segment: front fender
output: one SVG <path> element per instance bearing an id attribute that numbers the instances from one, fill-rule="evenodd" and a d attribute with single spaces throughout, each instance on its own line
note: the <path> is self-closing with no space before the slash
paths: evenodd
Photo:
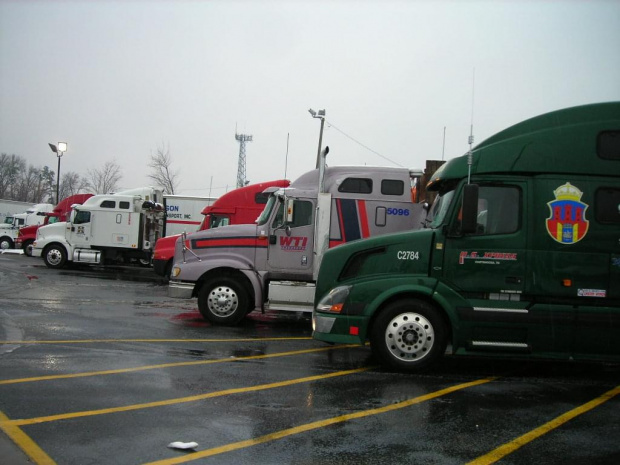
<path id="1" fill-rule="evenodd" d="M 365 316 L 363 323 L 359 329 L 360 333 L 360 339 L 365 340 L 376 316 L 381 308 L 389 303 L 402 298 L 411 297 L 421 298 L 428 301 L 432 301 L 437 282 L 435 278 L 423 277 L 412 278 L 408 277 L 395 277 L 391 276 L 370 280 L 366 282 L 361 281 L 355 283 L 350 293 L 347 305 L 351 310 L 349 314 L 357 314 Z"/>

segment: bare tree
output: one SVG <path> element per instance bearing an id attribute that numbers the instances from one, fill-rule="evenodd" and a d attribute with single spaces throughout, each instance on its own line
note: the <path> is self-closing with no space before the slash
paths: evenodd
<path id="1" fill-rule="evenodd" d="M 41 185 L 40 170 L 30 165 L 26 170 L 25 161 L 21 167 L 20 172 L 13 187 L 13 197 L 22 201 L 37 203 L 41 200 L 41 192 L 39 188 Z"/>
<path id="2" fill-rule="evenodd" d="M 40 202 L 47 202 L 52 203 L 52 198 L 55 193 L 56 173 L 47 166 L 45 166 L 41 169 L 40 173 L 41 187 L 40 185 L 41 193 Z"/>
<path id="3" fill-rule="evenodd" d="M 69 171 L 63 174 L 61 180 L 59 191 L 59 195 L 61 199 L 63 199 L 69 196 L 74 195 L 79 193 L 83 193 L 88 190 L 89 184 L 88 180 L 77 173 Z"/>
<path id="4" fill-rule="evenodd" d="M 147 176 L 159 186 L 162 186 L 164 191 L 169 194 L 174 194 L 178 184 L 177 178 L 179 173 L 171 169 L 172 162 L 172 158 L 170 154 L 169 146 L 165 148 L 162 143 L 162 148 L 158 147 L 156 154 L 151 154 L 149 166 L 153 171 Z"/>
<path id="5" fill-rule="evenodd" d="M 42 168 L 38 168 L 31 165 L 27 166 L 26 160 L 22 157 L 14 154 L 12 155 L 0 154 L 0 198 L 36 203 L 46 202 L 50 202 L 55 188 L 55 173 L 46 166 Z"/>
<path id="6" fill-rule="evenodd" d="M 0 156 L 0 198 L 17 200 L 19 199 L 14 198 L 15 195 L 14 190 L 20 174 L 23 169 L 25 169 L 25 161 L 19 156 L 14 154 L 10 155 L 3 153 Z"/>
<path id="7" fill-rule="evenodd" d="M 88 181 L 87 179 L 88 186 L 95 194 L 102 194 L 109 193 L 117 190 L 118 183 L 122 177 L 120 166 L 114 161 L 109 161 L 104 164 L 102 168 L 96 169 L 88 170 Z"/>

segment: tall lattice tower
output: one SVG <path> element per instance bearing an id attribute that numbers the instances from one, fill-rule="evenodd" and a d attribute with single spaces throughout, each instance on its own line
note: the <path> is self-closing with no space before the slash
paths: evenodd
<path id="1" fill-rule="evenodd" d="M 238 162 L 237 184 L 236 186 L 237 188 L 245 186 L 246 180 L 246 157 L 245 144 L 252 141 L 252 135 L 239 134 L 235 133 L 235 139 L 240 143 Z"/>

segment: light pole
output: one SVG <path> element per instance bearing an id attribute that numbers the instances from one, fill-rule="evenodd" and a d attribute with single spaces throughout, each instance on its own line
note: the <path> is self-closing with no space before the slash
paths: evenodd
<path id="1" fill-rule="evenodd" d="M 318 150 L 317 155 L 316 168 L 319 168 L 320 161 L 320 157 L 323 131 L 325 119 L 325 110 L 323 109 L 318 111 L 318 113 L 312 109 L 308 109 L 309 113 L 311 114 L 313 118 L 319 118 L 321 121 L 319 141 Z"/>
<path id="2" fill-rule="evenodd" d="M 59 189 L 60 167 L 60 162 L 63 155 L 67 150 L 67 142 L 58 142 L 58 144 L 56 145 L 50 143 L 48 144 L 53 152 L 56 153 L 58 160 L 57 178 L 56 193 L 56 204 L 60 203 L 59 202 Z"/>

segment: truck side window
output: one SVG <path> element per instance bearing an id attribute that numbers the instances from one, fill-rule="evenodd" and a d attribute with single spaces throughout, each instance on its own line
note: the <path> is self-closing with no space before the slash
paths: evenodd
<path id="1" fill-rule="evenodd" d="M 256 193 L 255 196 L 255 203 L 258 204 L 266 204 L 270 195 L 270 194 L 260 192 L 262 193 Z"/>
<path id="2" fill-rule="evenodd" d="M 372 193 L 372 179 L 364 178 L 346 178 L 340 185 L 338 188 L 338 191 L 344 193 L 349 193 L 368 194 Z"/>
<path id="3" fill-rule="evenodd" d="M 479 188 L 477 218 L 477 229 L 474 235 L 488 235 L 507 234 L 516 232 L 519 228 L 519 222 L 521 215 L 521 193 L 520 189 L 514 186 L 487 186 L 481 185 Z M 457 220 L 454 225 L 454 233 L 460 236 L 461 211 L 459 211 Z"/>
<path id="4" fill-rule="evenodd" d="M 122 209 L 130 209 L 130 202 L 124 201 L 120 201 L 119 204 L 119 208 Z"/>
<path id="5" fill-rule="evenodd" d="M 597 221 L 601 223 L 614 224 L 620 224 L 620 189 L 604 187 L 597 190 L 595 196 L 595 216 Z"/>
<path id="6" fill-rule="evenodd" d="M 390 180 L 386 179 L 381 181 L 381 193 L 384 195 L 391 195 L 400 196 L 404 194 L 404 182 L 401 180 Z"/>
<path id="7" fill-rule="evenodd" d="M 597 135 L 597 153 L 600 158 L 612 160 L 620 160 L 620 130 L 612 130 L 608 131 L 603 131 Z"/>
<path id="8" fill-rule="evenodd" d="M 288 226 L 293 228 L 312 224 L 313 208 L 312 202 L 307 201 L 295 200 L 293 207 L 293 222 L 285 223 L 284 215 L 285 205 L 282 201 L 279 206 L 278 211 L 274 219 L 272 226 L 274 228 L 278 228 L 286 224 Z"/>
<path id="9" fill-rule="evenodd" d="M 513 186 L 480 186 L 479 192 L 478 213 L 478 235 L 485 235 L 506 234 L 516 232 L 519 227 L 520 209 L 521 211 L 520 189 Z"/>
<path id="10" fill-rule="evenodd" d="M 88 211 L 77 211 L 73 223 L 76 224 L 80 224 L 89 223 L 90 221 L 90 212 Z"/>
<path id="11" fill-rule="evenodd" d="M 116 205 L 115 201 L 111 200 L 105 200 L 101 202 L 100 207 L 103 208 L 115 208 L 116 206 Z"/>
<path id="12" fill-rule="evenodd" d="M 210 221 L 209 225 L 211 229 L 219 227 L 228 225 L 230 222 L 230 218 L 227 216 L 223 216 L 211 215 Z"/>
<path id="13" fill-rule="evenodd" d="M 288 224 L 292 227 L 297 227 L 304 226 L 312 224 L 313 208 L 313 204 L 308 201 L 300 201 L 296 200 L 294 204 L 293 220 L 294 221 Z"/>

